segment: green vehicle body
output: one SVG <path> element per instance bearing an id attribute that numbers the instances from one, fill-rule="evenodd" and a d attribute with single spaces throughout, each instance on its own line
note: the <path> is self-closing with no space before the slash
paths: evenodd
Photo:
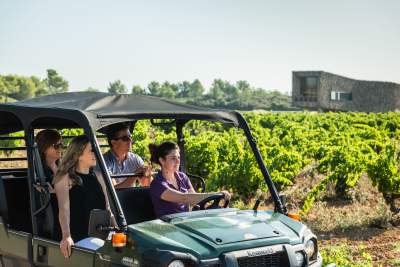
<path id="1" fill-rule="evenodd" d="M 267 172 L 245 121 L 238 113 L 212 110 L 151 98 L 149 103 L 142 104 L 148 99 L 99 93 L 67 93 L 14 104 L 0 104 L 0 134 L 24 130 L 27 147 L 27 176 L 29 197 L 24 206 L 17 212 L 13 203 L 8 203 L 8 211 L 0 211 L 0 266 L 135 266 L 140 267 L 167 266 L 182 266 L 170 265 L 173 261 L 186 267 L 203 266 L 215 267 L 272 266 L 322 266 L 322 260 L 318 252 L 316 236 L 303 224 L 288 217 L 284 206 Z M 121 192 L 117 192 L 112 186 L 110 175 L 107 173 L 96 138 L 96 132 L 103 126 L 122 121 L 153 118 L 174 119 L 177 123 L 177 129 L 181 129 L 179 122 L 186 122 L 190 119 L 200 119 L 237 122 L 243 126 L 258 161 L 275 204 L 275 211 L 253 210 L 241 210 L 232 208 L 201 210 L 136 221 L 129 219 L 129 212 L 141 212 L 151 209 L 152 205 L 145 201 L 142 209 L 138 208 L 141 204 L 121 197 Z M 41 206 L 37 204 L 37 193 L 33 185 L 37 179 L 32 129 L 53 128 L 82 128 L 92 140 L 103 174 L 106 178 L 110 200 L 120 228 L 127 236 L 127 246 L 114 247 L 110 235 L 105 241 L 105 245 L 96 250 L 74 247 L 70 259 L 64 259 L 59 248 L 59 242 L 40 235 L 41 224 L 36 217 Z M 7 212 L 18 216 L 19 212 L 28 212 L 32 229 L 14 227 L 7 222 Z M 131 100 L 143 110 L 132 112 L 123 112 L 132 106 Z M 128 190 L 123 194 L 135 197 L 136 189 Z M 307 245 L 313 244 L 314 253 L 307 255 Z M 75 101 L 84 103 L 85 108 L 74 106 Z M 182 132 L 177 130 L 178 140 L 183 140 Z M 16 124 L 15 119 L 27 121 Z M 148 188 L 140 191 L 148 194 Z M 24 205 L 23 200 L 14 202 Z M 159 110 L 152 113 L 152 107 Z M 8 200 L 11 193 L 6 191 Z M 165 112 L 160 108 L 167 108 Z M 47 114 L 50 109 L 52 115 Z M 183 141 L 178 145 L 183 146 Z"/>
<path id="2" fill-rule="evenodd" d="M 180 214 L 169 221 L 155 220 L 128 226 L 128 234 L 137 252 L 136 256 L 137 262 L 146 261 L 142 254 L 152 250 L 151 255 L 157 255 L 156 248 L 161 251 L 170 251 L 182 253 L 190 260 L 193 255 L 193 260 L 197 265 L 188 266 L 225 266 L 229 266 L 221 256 L 226 253 L 243 251 L 242 255 L 248 256 L 254 248 L 258 248 L 253 251 L 255 255 L 272 252 L 267 249 L 273 247 L 276 251 L 284 251 L 290 255 L 285 266 L 297 266 L 295 260 L 295 252 L 304 250 L 303 242 L 308 238 L 316 238 L 304 225 L 284 215 L 270 211 L 261 211 L 255 212 L 251 210 L 226 209 L 224 210 L 198 211 Z M 320 266 L 320 257 L 314 263 L 306 266 Z M 104 254 L 113 249 L 105 246 L 102 250 Z M 153 266 L 161 266 L 162 262 L 157 263 Z M 124 257 L 131 257 L 128 252 Z"/>

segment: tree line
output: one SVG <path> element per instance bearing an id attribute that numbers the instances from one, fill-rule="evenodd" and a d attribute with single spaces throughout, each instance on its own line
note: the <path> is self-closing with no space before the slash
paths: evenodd
<path id="1" fill-rule="evenodd" d="M 198 79 L 191 81 L 184 81 L 176 83 L 151 81 L 147 86 L 133 85 L 130 90 L 119 80 L 109 83 L 107 90 L 110 93 L 124 94 L 145 95 L 155 96 L 170 99 L 189 104 L 194 104 L 207 107 L 243 110 L 265 109 L 266 110 L 293 110 L 291 103 L 291 97 L 276 90 L 268 91 L 261 88 L 252 87 L 247 81 L 241 80 L 234 83 L 220 79 L 215 79 L 208 90 L 203 85 Z M 44 95 L 65 92 L 69 91 L 69 83 L 53 69 L 48 69 L 46 78 L 42 79 L 36 76 L 0 75 L 0 102 L 9 102 L 22 100 Z M 90 87 L 81 91 L 99 91 L 97 88 Z"/>
<path id="2" fill-rule="evenodd" d="M 110 83 L 108 87 L 108 92 L 113 93 L 128 93 L 139 95 L 148 95 L 177 100 L 181 102 L 215 108 L 224 108 L 242 110 L 252 110 L 256 109 L 275 110 L 292 110 L 294 109 L 291 103 L 291 97 L 276 90 L 268 91 L 261 88 L 253 88 L 247 81 L 241 80 L 234 83 L 220 79 L 215 79 L 207 91 L 203 85 L 197 78 L 193 81 L 185 81 L 177 83 L 171 83 L 167 81 L 161 83 L 154 81 L 150 82 L 145 88 L 138 85 L 134 85 L 129 92 L 128 89 L 120 80 Z"/>
<path id="3" fill-rule="evenodd" d="M 57 73 L 57 71 L 53 69 L 48 69 L 46 78 L 42 79 L 35 76 L 29 76 L 31 77 L 16 75 L 0 75 L 0 102 L 10 102 L 22 100 L 27 99 L 34 97 L 63 92 L 67 92 L 69 88 L 69 83 Z"/>

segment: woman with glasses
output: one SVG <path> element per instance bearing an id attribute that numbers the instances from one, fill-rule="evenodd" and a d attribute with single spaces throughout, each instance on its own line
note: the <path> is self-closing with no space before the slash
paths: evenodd
<path id="1" fill-rule="evenodd" d="M 38 148 L 47 182 L 51 185 L 54 176 L 58 169 L 59 161 L 61 157 L 62 153 L 63 144 L 62 142 L 62 138 L 59 132 L 55 130 L 50 129 L 46 129 L 41 131 L 36 135 L 35 140 Z"/>
<path id="2" fill-rule="evenodd" d="M 59 132 L 55 130 L 50 129 L 46 129 L 41 131 L 36 135 L 35 139 L 38 149 L 42 164 L 45 177 L 50 193 L 50 203 L 52 208 L 52 212 L 54 217 L 58 214 L 58 206 L 52 182 L 55 175 L 58 169 L 63 147 L 62 138 Z M 53 222 L 47 222 L 53 225 L 51 233 L 46 233 L 50 236 L 45 236 L 58 240 L 61 238 L 61 230 L 59 225 L 55 219 Z M 44 224 L 46 223 L 45 219 L 41 217 L 37 218 L 44 221 L 39 222 Z"/>
<path id="3" fill-rule="evenodd" d="M 59 207 L 59 218 L 62 234 L 62 239 L 60 243 L 60 248 L 63 255 L 67 258 L 71 255 L 71 246 L 74 245 L 74 241 L 78 241 L 75 245 L 87 248 L 96 249 L 102 245 L 103 241 L 96 238 L 88 238 L 89 219 L 91 210 L 95 209 L 108 210 L 113 218 L 110 208 L 105 185 L 101 174 L 94 172 L 93 168 L 96 164 L 96 156 L 92 150 L 92 146 L 87 136 L 83 135 L 74 138 L 69 145 L 66 150 L 54 180 L 54 185 Z M 112 219 L 111 223 L 115 226 L 115 221 Z"/>
<path id="4" fill-rule="evenodd" d="M 150 185 L 150 191 L 155 213 L 158 218 L 165 215 L 176 213 L 189 211 L 189 205 L 194 205 L 206 198 L 215 194 L 216 193 L 196 193 L 189 179 L 185 173 L 179 171 L 180 161 L 180 154 L 178 145 L 176 143 L 167 141 L 159 145 L 151 144 L 148 146 L 151 154 L 151 162 L 159 164 L 162 167 Z M 225 196 L 225 200 L 229 200 L 231 196 L 229 192 L 225 191 L 221 191 Z"/>

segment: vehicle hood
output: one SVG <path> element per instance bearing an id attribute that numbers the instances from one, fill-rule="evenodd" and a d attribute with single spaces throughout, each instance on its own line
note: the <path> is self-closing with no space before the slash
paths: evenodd
<path id="1" fill-rule="evenodd" d="M 165 249 L 201 255 L 217 255 L 222 252 L 253 247 L 277 244 L 297 244 L 302 242 L 302 237 L 305 226 L 281 214 L 268 211 L 260 211 L 256 213 L 252 211 L 243 211 L 236 209 L 221 209 L 217 210 L 189 212 L 165 217 L 160 220 L 156 220 L 128 226 L 128 232 L 133 240 L 137 241 L 136 244 L 140 244 L 142 250 L 156 247 L 160 249 Z"/>

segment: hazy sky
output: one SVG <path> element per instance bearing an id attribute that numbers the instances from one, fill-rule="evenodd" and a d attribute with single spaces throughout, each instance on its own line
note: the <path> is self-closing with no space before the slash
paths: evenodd
<path id="1" fill-rule="evenodd" d="M 90 86 L 104 91 L 110 82 L 119 79 L 130 88 L 135 84 L 143 86 L 154 80 L 176 82 L 199 79 L 207 88 L 215 77 L 230 81 L 246 80 L 253 86 L 287 92 L 291 90 L 291 71 L 296 70 L 323 70 L 358 79 L 390 81 L 400 83 L 400 0 L 342 0 L 322 1 L 212 0 L 194 1 L 188 0 L 132 1 L 114 1 L 0 0 L 0 74 L 34 75 L 45 78 L 47 68 L 55 68 L 70 84 L 70 90 L 83 90 Z"/>

